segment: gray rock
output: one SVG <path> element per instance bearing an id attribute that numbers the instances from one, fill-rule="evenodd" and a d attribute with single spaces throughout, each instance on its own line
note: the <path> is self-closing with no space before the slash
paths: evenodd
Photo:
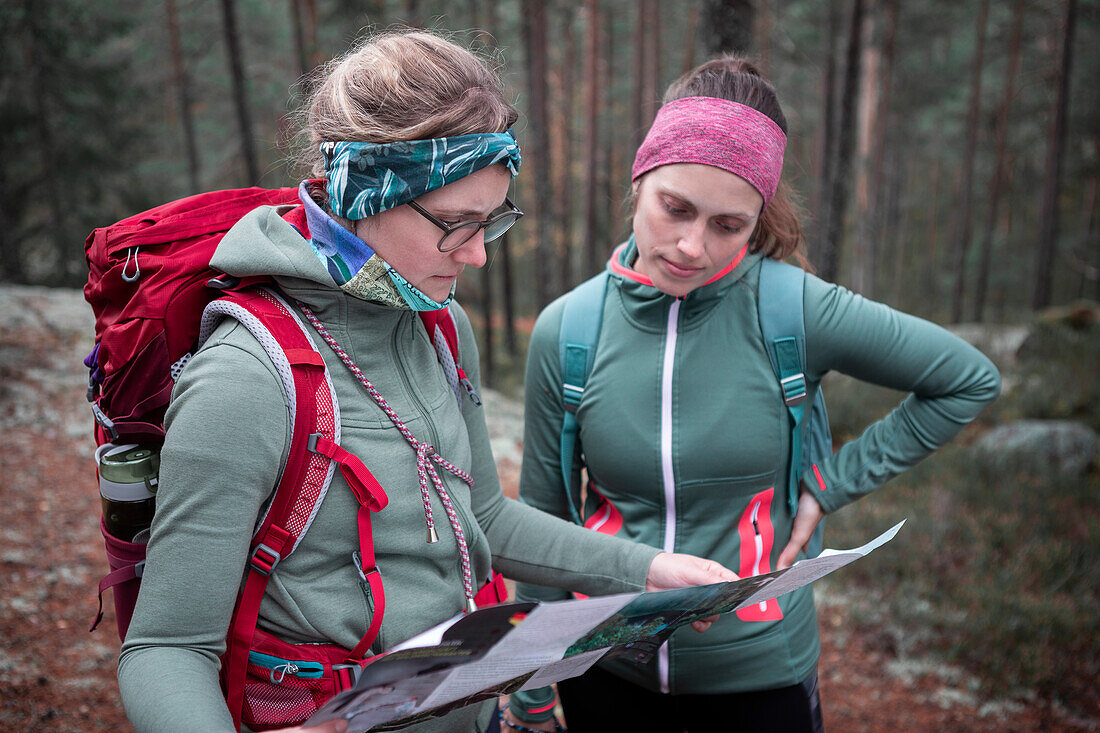
<path id="1" fill-rule="evenodd" d="M 1020 420 L 989 430 L 975 445 L 975 451 L 980 462 L 988 468 L 1000 471 L 1006 470 L 1023 471 L 1037 475 L 1053 475 L 1063 477 L 1075 477 L 1084 474 L 1096 458 L 1100 436 L 1088 426 L 1077 422 L 1057 420 Z"/>

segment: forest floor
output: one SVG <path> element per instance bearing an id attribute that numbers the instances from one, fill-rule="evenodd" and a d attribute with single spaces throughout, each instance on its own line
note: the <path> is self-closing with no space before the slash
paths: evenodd
<path id="1" fill-rule="evenodd" d="M 130 730 L 120 705 L 115 675 L 118 644 L 110 598 L 99 630 L 87 632 L 96 612 L 96 586 L 106 567 L 98 526 L 98 497 L 93 469 L 90 415 L 83 394 L 84 371 L 79 362 L 91 345 L 89 312 L 78 292 L 0 286 L 0 425 L 9 437 L 0 456 L 0 648 L 0 730 L 85 733 Z M 1099 721 L 1079 719 L 1034 695 L 1013 695 L 1011 700 L 980 698 L 976 681 L 935 659 L 916 659 L 900 654 L 898 640 L 906 631 L 851 609 L 832 583 L 818 593 L 823 645 L 819 677 L 827 730 L 835 732 L 920 730 L 949 731 L 1100 731 Z M 521 423 L 515 403 L 489 400 L 489 413 L 504 484 L 513 492 L 517 477 Z"/>

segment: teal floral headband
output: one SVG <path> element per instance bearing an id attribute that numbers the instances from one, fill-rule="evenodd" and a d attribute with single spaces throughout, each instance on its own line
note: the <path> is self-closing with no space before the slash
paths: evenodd
<path id="1" fill-rule="evenodd" d="M 514 178 L 517 174 L 521 161 L 520 149 L 510 129 L 504 133 L 481 133 L 434 139 L 385 143 L 326 141 L 319 146 L 324 159 L 330 208 L 335 215 L 351 220 L 362 219 L 404 204 L 424 194 L 498 162 L 505 164 Z"/>

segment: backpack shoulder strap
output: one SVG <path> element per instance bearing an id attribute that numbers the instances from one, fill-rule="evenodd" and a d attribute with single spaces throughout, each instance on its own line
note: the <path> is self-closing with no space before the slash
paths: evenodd
<path id="1" fill-rule="evenodd" d="M 420 311 L 418 315 L 436 351 L 437 357 L 451 386 L 455 393 L 461 411 L 463 391 L 479 408 L 482 404 L 481 398 L 461 366 L 459 354 L 459 340 L 453 315 L 449 307 L 433 311 Z"/>
<path id="2" fill-rule="evenodd" d="M 381 578 L 375 565 L 370 514 L 383 509 L 388 500 L 381 486 L 357 457 L 340 447 L 339 407 L 326 365 L 308 330 L 291 307 L 275 293 L 265 288 L 232 293 L 211 303 L 204 312 L 200 333 L 200 345 L 224 316 L 235 318 L 255 336 L 275 365 L 291 408 L 292 432 L 288 456 L 269 506 L 258 524 L 252 540 L 246 580 L 238 598 L 228 634 L 226 651 L 223 657 L 223 677 L 228 708 L 239 727 L 244 701 L 244 684 L 249 651 L 255 634 L 259 610 L 269 577 L 279 562 L 295 550 L 315 517 L 337 466 L 361 505 L 358 516 L 361 572 L 370 586 L 375 605 L 371 626 L 355 651 L 364 652 L 377 635 L 384 612 L 384 598 Z"/>
<path id="3" fill-rule="evenodd" d="M 605 271 L 578 286 L 566 296 L 559 333 L 559 355 L 562 379 L 563 420 L 560 438 L 560 470 L 571 516 L 575 524 L 584 525 L 579 511 L 580 497 L 575 495 L 572 485 L 572 470 L 579 427 L 574 414 L 582 398 L 587 380 L 592 368 L 601 327 L 604 304 L 609 277 Z"/>
<path id="4" fill-rule="evenodd" d="M 758 313 L 765 346 L 774 372 L 779 382 L 785 405 L 791 417 L 790 464 L 787 497 L 792 515 L 797 506 L 802 463 L 802 444 L 804 420 L 807 413 L 805 402 L 807 394 L 805 371 L 805 329 L 803 296 L 805 273 L 801 268 L 766 257 L 762 259 L 758 289 Z"/>

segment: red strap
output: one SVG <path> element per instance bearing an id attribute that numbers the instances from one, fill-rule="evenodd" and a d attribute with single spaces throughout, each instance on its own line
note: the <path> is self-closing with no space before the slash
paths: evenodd
<path id="1" fill-rule="evenodd" d="M 357 519 L 359 533 L 363 575 L 370 589 L 373 603 L 373 611 L 370 626 L 360 641 L 349 653 L 347 659 L 351 661 L 361 660 L 366 654 L 379 633 L 385 610 L 385 597 L 381 576 L 376 566 L 376 560 L 374 555 L 370 511 L 367 507 L 361 506 L 358 512 Z"/>
<path id="2" fill-rule="evenodd" d="M 324 436 L 311 436 L 311 449 L 337 463 L 343 476 L 356 496 L 361 505 L 375 512 L 380 511 L 388 504 L 388 497 L 381 485 L 360 459 Z"/>
<path id="3" fill-rule="evenodd" d="M 454 320 L 449 308 L 444 308 L 433 311 L 422 311 L 418 313 L 432 343 L 435 344 L 435 330 L 438 325 L 456 364 L 459 364 L 458 341 L 457 331 Z"/>
<path id="4" fill-rule="evenodd" d="M 370 589 L 374 606 L 371 623 L 366 633 L 348 655 L 347 660 L 353 662 L 363 658 L 378 635 L 385 610 L 385 598 L 381 577 L 376 565 L 371 518 L 372 512 L 380 511 L 388 504 L 388 497 L 376 478 L 357 457 L 323 436 L 311 437 L 311 449 L 329 458 L 338 464 L 342 474 L 358 500 L 360 505 L 357 515 L 361 569 Z"/>
<path id="5" fill-rule="evenodd" d="M 506 586 L 503 575 L 494 571 L 492 579 L 480 588 L 474 597 L 474 601 L 479 609 L 507 601 L 508 595 Z"/>
<path id="6" fill-rule="evenodd" d="M 244 688 L 248 656 L 255 632 L 259 610 L 273 564 L 265 564 L 263 571 L 254 564 L 250 566 L 245 586 L 241 593 L 227 640 L 227 650 L 223 659 L 225 692 L 228 706 L 236 729 L 240 731 L 244 700 Z M 280 557 L 291 534 L 277 526 L 271 526 L 259 544 L 253 543 L 258 548 L 267 548 Z"/>
<path id="7" fill-rule="evenodd" d="M 311 455 L 307 448 L 311 433 L 315 432 L 318 412 L 316 396 L 323 386 L 326 390 L 323 363 L 294 318 L 259 291 L 228 293 L 227 298 L 247 309 L 259 318 L 290 358 L 295 389 L 296 411 L 287 463 L 264 522 L 252 543 L 253 553 L 245 586 L 240 593 L 227 638 L 227 646 L 223 661 L 223 680 L 228 708 L 238 730 L 241 724 L 248 654 L 256 628 L 260 605 L 271 572 L 281 556 L 293 546 L 292 534 L 282 527 L 293 508 L 304 481 Z"/>
<path id="8" fill-rule="evenodd" d="M 140 577 L 139 568 L 144 566 L 144 561 L 116 569 L 101 579 L 98 589 L 98 613 L 89 631 L 94 631 L 102 620 L 103 614 L 103 609 L 102 596 L 106 590 L 116 585 L 126 582 L 134 580 Z"/>

